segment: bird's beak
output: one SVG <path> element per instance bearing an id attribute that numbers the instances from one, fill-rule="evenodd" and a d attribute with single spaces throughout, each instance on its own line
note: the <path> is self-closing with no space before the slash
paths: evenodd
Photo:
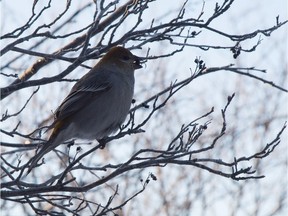
<path id="1" fill-rule="evenodd" d="M 134 56 L 134 62 L 133 63 L 134 69 L 138 69 L 142 68 L 141 64 L 140 63 L 141 58 L 136 56 Z"/>

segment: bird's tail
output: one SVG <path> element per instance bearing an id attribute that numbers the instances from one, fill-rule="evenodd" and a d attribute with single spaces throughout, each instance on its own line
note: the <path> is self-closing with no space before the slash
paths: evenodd
<path id="1" fill-rule="evenodd" d="M 31 159 L 29 163 L 30 163 L 29 167 L 28 168 L 27 174 L 29 174 L 34 167 L 36 167 L 38 161 L 47 153 L 54 149 L 57 145 L 49 140 L 41 147 L 41 148 L 39 152 Z"/>
<path id="2" fill-rule="evenodd" d="M 58 136 L 59 128 L 57 127 L 56 129 L 55 127 L 48 141 L 43 145 L 38 153 L 32 158 L 31 159 L 28 163 L 29 163 L 29 165 L 27 173 L 28 175 L 34 167 L 36 167 L 38 161 L 46 154 L 57 147 L 61 142 L 65 141 L 61 139 L 61 136 Z"/>

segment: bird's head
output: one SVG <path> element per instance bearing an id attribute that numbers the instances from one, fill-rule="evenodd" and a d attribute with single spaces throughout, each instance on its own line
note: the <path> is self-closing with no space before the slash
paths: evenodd
<path id="1" fill-rule="evenodd" d="M 99 63 L 106 65 L 110 65 L 113 67 L 115 67 L 115 65 L 121 69 L 128 70 L 133 70 L 133 71 L 142 67 L 140 64 L 140 57 L 138 57 L 134 55 L 127 49 L 123 47 L 118 46 L 114 46 L 116 47 L 111 48 L 103 57 Z"/>

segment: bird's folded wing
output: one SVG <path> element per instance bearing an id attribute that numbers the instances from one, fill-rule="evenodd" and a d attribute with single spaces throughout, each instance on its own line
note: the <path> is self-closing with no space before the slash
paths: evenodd
<path id="1" fill-rule="evenodd" d="M 92 83 L 89 85 L 84 87 L 80 87 L 76 89 L 73 88 L 69 95 L 65 98 L 61 105 L 59 106 L 55 112 L 55 122 L 60 121 L 68 117 L 69 117 L 80 110 L 85 106 L 86 106 L 93 100 L 97 100 L 97 96 L 106 92 L 111 88 L 111 84 L 109 82 L 106 82 L 102 83 Z"/>

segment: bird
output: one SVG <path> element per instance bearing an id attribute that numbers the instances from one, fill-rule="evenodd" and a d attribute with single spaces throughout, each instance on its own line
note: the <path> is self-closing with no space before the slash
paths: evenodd
<path id="1" fill-rule="evenodd" d="M 32 169 L 36 166 L 38 161 L 46 154 L 64 142 L 75 138 L 93 140 L 93 139 L 100 140 L 105 138 L 118 130 L 125 120 L 129 112 L 133 98 L 135 78 L 134 77 L 134 71 L 143 67 L 140 62 L 141 58 L 132 54 L 129 50 L 121 46 L 116 46 L 111 48 L 93 68 L 85 75 L 76 82 L 67 96 L 56 110 L 54 114 L 54 121 L 48 129 L 53 129 L 48 141 L 40 148 L 38 153 L 30 160 L 27 173 L 30 173 Z"/>

